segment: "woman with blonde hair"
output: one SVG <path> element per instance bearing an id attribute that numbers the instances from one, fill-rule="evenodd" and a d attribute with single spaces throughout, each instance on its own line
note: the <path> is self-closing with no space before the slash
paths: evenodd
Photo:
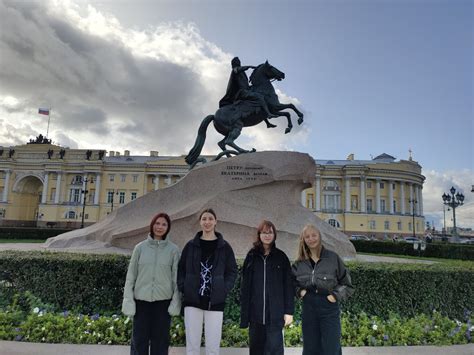
<path id="1" fill-rule="evenodd" d="M 303 355 L 317 354 L 322 355 L 335 355 L 342 354 L 340 341 L 341 335 L 340 308 L 339 303 L 350 297 L 354 291 L 349 274 L 342 260 L 336 253 L 325 248 L 322 244 L 321 233 L 316 226 L 309 224 L 303 228 L 300 236 L 297 260 L 292 267 L 297 289 L 297 296 L 302 298 L 303 302 L 302 317 L 303 347 Z"/>

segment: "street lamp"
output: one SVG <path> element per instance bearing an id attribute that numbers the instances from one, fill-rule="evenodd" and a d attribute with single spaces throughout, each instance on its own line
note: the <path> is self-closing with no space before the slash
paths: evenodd
<path id="1" fill-rule="evenodd" d="M 456 227 L 456 220 L 455 209 L 459 206 L 463 205 L 464 198 L 465 198 L 463 194 L 458 192 L 459 193 L 456 193 L 456 189 L 452 186 L 450 190 L 451 195 L 444 193 L 443 193 L 442 197 L 444 205 L 446 205 L 452 208 L 453 214 L 453 230 L 452 234 L 456 241 L 458 238 Z"/>
<path id="2" fill-rule="evenodd" d="M 87 193 L 88 193 L 87 186 L 88 182 L 92 183 L 94 182 L 92 178 L 88 179 L 87 176 L 84 180 L 84 189 L 81 190 L 81 191 L 83 195 L 83 208 L 82 212 L 81 227 L 79 228 L 84 228 L 85 209 L 86 205 Z"/>
<path id="3" fill-rule="evenodd" d="M 408 199 L 408 201 L 411 205 L 412 203 L 412 215 L 413 223 L 412 227 L 413 233 L 413 237 L 417 238 L 416 237 L 415 226 L 415 204 L 417 204 L 417 200 L 415 199 Z"/>

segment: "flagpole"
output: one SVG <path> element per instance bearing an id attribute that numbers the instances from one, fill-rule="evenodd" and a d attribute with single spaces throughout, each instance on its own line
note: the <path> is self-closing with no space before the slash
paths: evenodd
<path id="1" fill-rule="evenodd" d="M 48 113 L 48 120 L 47 131 L 46 138 L 50 137 L 49 136 L 49 132 L 50 120 L 51 107 L 50 106 Z"/>

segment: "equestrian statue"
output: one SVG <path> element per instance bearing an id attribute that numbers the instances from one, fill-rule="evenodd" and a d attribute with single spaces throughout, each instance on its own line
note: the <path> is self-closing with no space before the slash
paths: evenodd
<path id="1" fill-rule="evenodd" d="M 298 116 L 298 124 L 303 123 L 303 114 L 292 104 L 281 104 L 271 82 L 275 80 L 279 81 L 285 78 L 285 74 L 267 62 L 256 66 L 241 66 L 240 58 L 236 57 L 231 60 L 232 69 L 225 96 L 219 101 L 219 108 L 214 115 L 209 115 L 203 119 L 199 128 L 197 137 L 193 147 L 185 158 L 186 163 L 190 165 L 191 170 L 198 163 L 207 161 L 200 154 L 205 142 L 208 125 L 213 122 L 215 129 L 225 137 L 218 144 L 222 151 L 214 160 L 218 160 L 224 155 L 228 157 L 244 153 L 255 152 L 255 149 L 246 150 L 236 145 L 235 140 L 240 136 L 242 128 L 256 125 L 264 121 L 269 129 L 277 126 L 270 124 L 269 119 L 285 116 L 288 123 L 285 133 L 289 133 L 293 128 L 290 113 L 281 111 L 287 109 L 292 109 Z M 254 69 L 249 80 L 245 72 L 249 69 Z"/>

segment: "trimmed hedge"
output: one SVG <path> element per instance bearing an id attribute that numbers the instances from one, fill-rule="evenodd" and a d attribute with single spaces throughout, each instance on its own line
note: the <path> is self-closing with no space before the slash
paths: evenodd
<path id="1" fill-rule="evenodd" d="M 358 240 L 356 241 L 351 241 L 358 252 L 374 253 L 381 254 L 390 254 L 416 256 L 451 259 L 470 260 L 474 260 L 474 245 L 460 244 L 450 244 L 428 243 L 427 242 L 425 251 L 414 250 L 413 244 L 402 242 L 393 242 L 367 241 Z"/>
<path id="2" fill-rule="evenodd" d="M 51 237 L 54 237 L 60 234 L 65 233 L 72 229 L 64 229 L 42 228 L 10 228 L 4 227 L 0 229 L 0 239 L 17 239 L 26 240 L 35 239 L 40 240 L 44 239 L 45 240 Z"/>
<path id="3" fill-rule="evenodd" d="M 5 251 L 0 253 L 0 299 L 7 299 L 15 293 L 29 291 L 44 302 L 53 304 L 59 310 L 72 310 L 89 314 L 106 311 L 119 313 L 129 256 L 42 252 Z M 435 310 L 451 318 L 464 319 L 465 312 L 474 310 L 474 264 L 460 262 L 456 264 L 441 263 L 429 265 L 421 264 L 391 264 L 350 262 L 348 265 L 356 291 L 353 297 L 341 306 L 344 310 L 356 315 L 362 312 L 372 315 L 387 318 L 391 312 L 407 318 L 421 313 L 430 314 Z M 239 289 L 240 283 L 238 279 L 235 287 L 229 296 L 224 315 L 225 319 L 237 321 L 239 317 Z M 300 307 L 298 303 L 296 317 L 299 318 Z"/>

